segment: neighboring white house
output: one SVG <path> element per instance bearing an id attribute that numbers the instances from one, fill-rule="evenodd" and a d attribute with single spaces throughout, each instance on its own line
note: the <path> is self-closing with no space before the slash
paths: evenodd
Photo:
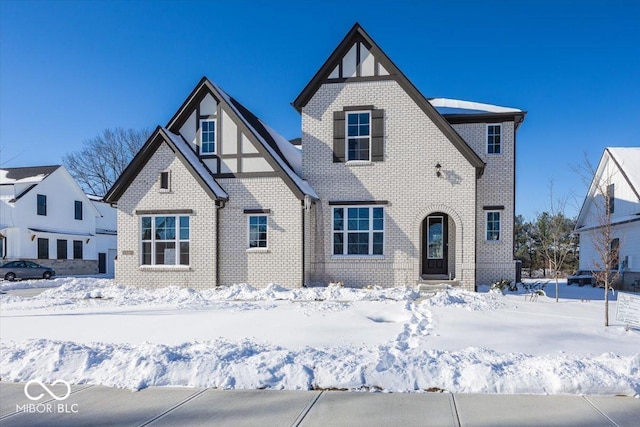
<path id="1" fill-rule="evenodd" d="M 16 259 L 28 259 L 53 268 L 57 274 L 94 274 L 100 272 L 113 274 L 113 261 L 116 251 L 116 218 L 115 209 L 95 197 L 88 197 L 62 165 L 49 166 L 6 168 L 0 169 L 0 256 L 3 262 Z"/>
<path id="2" fill-rule="evenodd" d="M 526 113 L 518 109 L 450 99 L 424 97 L 359 25 L 354 26 L 292 104 L 301 115 L 301 149 L 286 140 L 207 78 L 202 79 L 165 127 L 158 127 L 105 197 L 106 201 L 117 204 L 119 239 L 116 280 L 122 284 L 145 286 L 179 285 L 200 288 L 239 283 L 263 286 L 273 282 L 288 286 L 344 282 L 346 286 L 395 285 L 450 281 L 472 291 L 479 284 L 516 277 L 513 238 L 515 195 L 515 134 Z"/>
<path id="3" fill-rule="evenodd" d="M 604 151 L 581 209 L 577 221 L 576 229 L 580 237 L 580 246 L 579 269 L 584 270 L 598 270 L 597 266 L 600 256 L 594 243 L 602 226 L 610 220 L 612 233 L 611 246 L 618 247 L 619 270 L 622 275 L 623 288 L 637 290 L 640 283 L 640 147 L 608 147 Z M 607 198 L 610 215 L 607 215 Z"/>

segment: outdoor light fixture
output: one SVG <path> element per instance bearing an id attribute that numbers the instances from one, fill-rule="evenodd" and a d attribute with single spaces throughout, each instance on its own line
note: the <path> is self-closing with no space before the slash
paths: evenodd
<path id="1" fill-rule="evenodd" d="M 441 177 L 442 173 L 441 172 L 441 166 L 439 162 L 435 165 L 436 171 L 436 175 L 437 177 Z"/>

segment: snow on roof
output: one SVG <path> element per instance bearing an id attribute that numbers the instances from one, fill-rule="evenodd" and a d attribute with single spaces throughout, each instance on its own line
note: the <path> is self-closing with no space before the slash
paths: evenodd
<path id="1" fill-rule="evenodd" d="M 54 166 L 26 167 L 12 168 L 4 168 L 0 169 L 0 184 L 34 183 L 38 183 L 60 167 L 58 164 Z"/>
<path id="2" fill-rule="evenodd" d="M 436 108 L 440 114 L 472 114 L 495 113 L 522 113 L 523 111 L 519 109 L 469 101 L 444 98 L 434 98 L 429 100 L 432 106 Z"/>
<path id="3" fill-rule="evenodd" d="M 254 116 L 258 123 L 267 131 L 269 135 L 274 141 L 280 153 L 277 152 L 274 146 L 267 141 L 262 133 L 258 131 L 254 125 L 255 121 L 247 117 L 244 113 L 244 111 L 240 111 L 240 107 L 249 114 L 253 114 L 240 104 L 219 87 L 212 82 L 211 83 L 225 100 L 226 102 L 251 131 L 264 147 L 278 163 L 279 165 L 303 193 L 315 199 L 319 199 L 318 195 L 307 181 L 302 179 L 298 174 L 295 169 L 301 172 L 301 152 L 287 140 Z"/>
<path id="4" fill-rule="evenodd" d="M 187 143 L 182 136 L 173 133 L 165 128 L 162 129 L 185 158 L 192 166 L 206 184 L 217 197 L 228 199 L 228 195 L 216 181 L 192 149 L 190 149 Z"/>
<path id="5" fill-rule="evenodd" d="M 608 150 L 622 169 L 628 178 L 631 184 L 637 192 L 640 192 L 640 147 L 607 147 Z"/>

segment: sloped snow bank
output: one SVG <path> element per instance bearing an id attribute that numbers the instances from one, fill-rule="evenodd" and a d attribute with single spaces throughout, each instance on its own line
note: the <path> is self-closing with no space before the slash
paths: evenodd
<path id="1" fill-rule="evenodd" d="M 295 390 L 322 389 L 377 390 L 396 392 L 409 392 L 439 389 L 451 392 L 474 393 L 617 394 L 634 395 L 640 394 L 640 355 L 620 356 L 610 353 L 586 360 L 579 360 L 567 355 L 536 357 L 523 354 L 500 354 L 488 349 L 474 348 L 451 352 L 434 350 L 399 349 L 392 345 L 360 348 L 336 347 L 321 349 L 307 348 L 296 350 L 261 344 L 248 340 L 234 342 L 223 340 L 169 346 L 153 344 L 129 345 L 94 344 L 86 345 L 42 339 L 15 344 L 1 344 L 2 381 L 27 381 L 35 378 L 49 383 L 61 378 L 76 384 L 98 384 L 138 390 L 149 386 L 183 386 L 231 389 L 284 389 Z"/>

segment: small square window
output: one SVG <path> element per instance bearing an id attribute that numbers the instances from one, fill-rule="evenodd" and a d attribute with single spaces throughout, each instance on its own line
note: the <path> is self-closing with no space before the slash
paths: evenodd
<path id="1" fill-rule="evenodd" d="M 200 154 L 216 154 L 216 137 L 215 139 L 216 131 L 216 120 L 201 120 L 200 125 Z"/>
<path id="2" fill-rule="evenodd" d="M 501 125 L 487 125 L 487 154 L 501 154 Z"/>

